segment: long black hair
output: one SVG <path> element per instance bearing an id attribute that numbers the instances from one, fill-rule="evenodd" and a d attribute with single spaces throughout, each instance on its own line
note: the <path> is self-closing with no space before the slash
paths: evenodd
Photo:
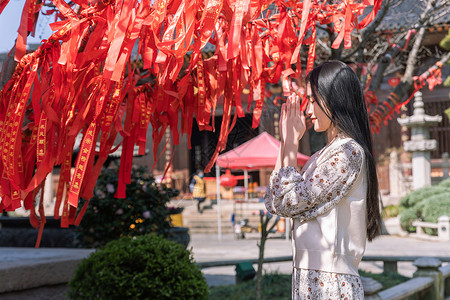
<path id="1" fill-rule="evenodd" d="M 368 184 L 366 209 L 367 221 L 367 237 L 369 241 L 379 235 L 381 230 L 381 219 L 379 207 L 379 191 L 375 161 L 373 154 L 372 138 L 366 104 L 360 83 L 355 73 L 349 66 L 342 62 L 338 61 L 330 61 L 322 64 L 311 71 L 306 78 L 306 82 L 310 84 L 312 95 L 321 108 L 330 119 L 334 126 L 342 132 L 356 141 L 364 150 L 366 159 L 367 179 Z"/>

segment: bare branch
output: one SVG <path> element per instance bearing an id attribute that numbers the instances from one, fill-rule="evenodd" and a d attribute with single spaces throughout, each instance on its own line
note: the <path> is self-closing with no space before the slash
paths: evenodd
<path id="1" fill-rule="evenodd" d="M 425 27 L 421 27 L 416 35 L 412 49 L 409 53 L 405 71 L 402 81 L 411 81 L 412 83 L 412 78 L 416 63 L 417 59 L 417 55 L 420 47 L 422 43 L 424 35 L 426 30 Z M 428 14 L 428 17 L 436 4 L 437 0 L 430 0 L 427 2 L 427 6 L 421 16 L 421 20 L 425 18 Z"/>
<path id="2" fill-rule="evenodd" d="M 348 59 L 363 48 L 365 47 L 370 37 L 382 21 L 384 18 L 388 10 L 388 8 L 393 0 L 388 0 L 383 2 L 382 6 L 377 14 L 375 18 L 365 29 L 361 31 L 363 37 L 361 41 L 357 47 L 351 52 L 343 57 L 342 60 L 344 61 Z"/>

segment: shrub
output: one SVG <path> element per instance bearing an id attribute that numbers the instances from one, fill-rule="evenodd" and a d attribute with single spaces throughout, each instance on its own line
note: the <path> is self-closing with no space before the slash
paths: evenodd
<path id="1" fill-rule="evenodd" d="M 389 205 L 385 207 L 384 206 L 382 213 L 383 218 L 392 218 L 397 217 L 399 213 L 399 209 L 398 206 L 394 205 Z"/>
<path id="2" fill-rule="evenodd" d="M 104 245 L 108 242 L 123 236 L 134 236 L 152 233 L 156 233 L 163 236 L 167 236 L 170 226 L 170 222 L 168 218 L 169 213 L 166 206 L 171 197 L 176 195 L 176 191 L 164 187 L 158 187 L 153 178 L 145 168 L 132 169 L 131 179 L 131 183 L 126 186 L 126 199 L 118 199 L 114 197 L 118 180 L 118 170 L 108 169 L 104 169 L 98 178 L 93 197 L 90 201 L 85 214 L 80 224 L 76 229 L 78 241 L 82 247 L 100 247 Z"/>
<path id="3" fill-rule="evenodd" d="M 421 220 L 427 222 L 437 222 L 438 217 L 442 215 L 450 215 L 450 180 L 447 179 L 436 185 L 422 188 L 412 192 L 401 199 L 400 206 L 400 221 L 402 229 L 403 229 L 409 232 L 413 232 L 417 229 L 411 224 L 416 220 Z M 423 230 L 429 234 L 436 234 L 438 230 L 426 228 Z"/>
<path id="4" fill-rule="evenodd" d="M 450 190 L 450 178 L 448 178 L 444 180 L 439 183 L 438 186 L 443 187 Z"/>
<path id="5" fill-rule="evenodd" d="M 437 195 L 431 197 L 426 200 L 423 207 L 423 221 L 428 222 L 437 223 L 440 216 L 445 215 L 450 216 L 450 192 Z M 424 227 L 424 231 L 428 234 L 437 235 L 437 229 L 425 228 Z"/>
<path id="6" fill-rule="evenodd" d="M 431 196 L 445 192 L 449 191 L 449 189 L 444 186 L 441 186 L 438 185 L 434 186 L 430 186 L 419 189 L 410 193 L 401 199 L 400 205 L 403 207 L 408 208 L 413 207 L 423 200 Z"/>
<path id="7" fill-rule="evenodd" d="M 402 211 L 401 215 L 400 216 L 400 224 L 402 229 L 409 232 L 415 232 L 416 228 L 412 226 L 412 223 L 420 217 L 416 208 L 412 207 L 413 208 L 408 208 Z"/>
<path id="8" fill-rule="evenodd" d="M 207 284 L 201 272 L 195 265 L 191 253 L 180 245 L 174 242 L 169 241 L 162 237 L 151 234 L 135 237 L 123 237 L 109 243 L 102 249 L 98 250 L 80 263 L 73 278 L 69 283 L 70 289 L 68 295 L 71 299 L 206 299 L 208 292 Z"/>

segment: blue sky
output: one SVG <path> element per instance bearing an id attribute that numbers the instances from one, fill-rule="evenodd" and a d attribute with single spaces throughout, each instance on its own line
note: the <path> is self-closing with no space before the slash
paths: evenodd
<path id="1" fill-rule="evenodd" d="M 17 37 L 17 32 L 20 22 L 21 15 L 25 0 L 10 0 L 10 1 L 0 16 L 0 53 L 9 52 L 14 45 Z M 27 43 L 30 44 L 40 43 L 41 40 L 47 38 L 51 35 L 52 31 L 50 29 L 49 24 L 54 21 L 54 16 L 44 16 L 41 14 L 38 19 L 38 23 L 36 29 L 35 37 L 28 36 L 28 40 Z"/>

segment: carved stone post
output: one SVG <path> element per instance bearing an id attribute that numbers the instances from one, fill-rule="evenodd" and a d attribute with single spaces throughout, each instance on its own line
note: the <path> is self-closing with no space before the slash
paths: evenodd
<path id="1" fill-rule="evenodd" d="M 434 282 L 433 286 L 432 286 L 425 296 L 424 294 L 422 299 L 437 300 L 444 300 L 444 291 L 443 274 L 438 270 L 441 265 L 441 261 L 439 259 L 428 257 L 423 257 L 415 260 L 413 264 L 417 267 L 417 271 L 413 275 L 413 277 L 429 277 L 433 278 Z"/>
<path id="2" fill-rule="evenodd" d="M 412 163 L 413 183 L 413 189 L 415 190 L 425 186 L 431 186 L 431 173 L 430 152 L 437 148 L 437 141 L 435 140 L 429 139 L 429 127 L 442 121 L 442 117 L 438 115 L 434 116 L 425 115 L 424 104 L 422 98 L 422 93 L 419 91 L 415 93 L 414 100 L 414 111 L 412 116 L 404 118 L 398 118 L 397 120 L 401 126 L 411 127 L 411 141 L 404 141 L 404 148 L 405 150 L 413 153 Z"/>
<path id="3" fill-rule="evenodd" d="M 438 217 L 438 237 L 440 241 L 446 241 L 446 242 L 450 241 L 450 220 L 449 216 L 445 215 Z"/>

